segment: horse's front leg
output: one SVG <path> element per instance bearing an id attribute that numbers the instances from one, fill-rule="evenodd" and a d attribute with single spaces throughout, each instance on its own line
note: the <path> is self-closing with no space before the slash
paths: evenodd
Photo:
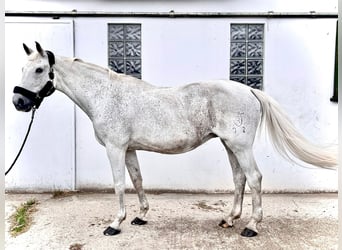
<path id="1" fill-rule="evenodd" d="M 119 210 L 113 222 L 104 232 L 104 235 L 115 235 L 121 233 L 120 226 L 121 222 L 126 218 L 126 213 L 124 201 L 125 183 L 125 162 L 126 148 L 120 148 L 116 146 L 112 145 L 106 145 L 107 154 L 111 165 L 116 194 L 119 198 Z"/>
<path id="2" fill-rule="evenodd" d="M 148 222 L 144 219 L 149 209 L 149 205 L 145 194 L 143 189 L 142 182 L 142 178 L 138 161 L 136 153 L 136 151 L 127 151 L 126 154 L 126 166 L 131 178 L 133 184 L 137 192 L 139 198 L 140 204 L 140 217 L 136 217 L 131 223 L 133 225 L 143 225 L 147 223 Z"/>

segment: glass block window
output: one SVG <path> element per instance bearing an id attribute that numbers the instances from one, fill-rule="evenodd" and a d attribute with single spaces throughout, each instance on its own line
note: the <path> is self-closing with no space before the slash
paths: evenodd
<path id="1" fill-rule="evenodd" d="M 141 79 L 141 24 L 108 24 L 108 62 L 109 68 L 118 73 L 122 73 L 136 77 Z"/>
<path id="2" fill-rule="evenodd" d="M 231 24 L 231 28 L 230 39 L 231 42 L 230 47 L 230 79 L 241 83 L 246 84 L 251 87 L 261 89 L 263 82 L 263 73 L 264 37 L 264 24 Z"/>

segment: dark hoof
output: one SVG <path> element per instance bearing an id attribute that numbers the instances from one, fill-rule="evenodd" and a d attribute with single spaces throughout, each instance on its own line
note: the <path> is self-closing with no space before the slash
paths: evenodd
<path id="1" fill-rule="evenodd" d="M 230 228 L 234 226 L 230 226 L 225 220 L 222 220 L 219 224 L 220 227 L 225 228 Z"/>
<path id="2" fill-rule="evenodd" d="M 133 225 L 143 225 L 147 224 L 147 221 L 141 219 L 137 217 L 130 223 Z"/>
<path id="3" fill-rule="evenodd" d="M 250 229 L 246 228 L 242 231 L 241 236 L 248 237 L 253 237 L 257 235 L 258 233 Z"/>
<path id="4" fill-rule="evenodd" d="M 103 233 L 105 234 L 103 235 L 110 236 L 111 236 L 119 234 L 121 231 L 122 230 L 115 229 L 111 227 L 108 227 Z"/>

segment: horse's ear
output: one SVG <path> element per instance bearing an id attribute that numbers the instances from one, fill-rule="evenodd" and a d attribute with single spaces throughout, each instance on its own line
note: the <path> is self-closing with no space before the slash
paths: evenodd
<path id="1" fill-rule="evenodd" d="M 33 50 L 26 46 L 27 45 L 23 43 L 23 47 L 25 51 L 28 56 L 32 53 L 33 53 Z"/>
<path id="2" fill-rule="evenodd" d="M 36 48 L 40 55 L 43 56 L 45 55 L 44 51 L 38 42 L 34 42 L 36 43 Z"/>

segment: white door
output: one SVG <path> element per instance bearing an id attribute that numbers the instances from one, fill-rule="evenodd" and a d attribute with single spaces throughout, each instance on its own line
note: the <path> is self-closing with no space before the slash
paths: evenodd
<path id="1" fill-rule="evenodd" d="M 36 113 L 32 129 L 24 149 L 15 166 L 5 179 L 6 190 L 39 190 L 44 191 L 62 189 L 75 189 L 75 137 L 74 104 L 63 94 L 57 91 L 53 95 L 45 99 Z M 34 18 L 22 20 L 15 18 L 6 18 L 5 27 L 5 120 L 6 169 L 10 166 L 20 147 L 30 120 L 31 113 L 17 112 L 12 103 L 13 88 L 21 81 L 21 69 L 26 61 L 26 56 L 21 43 L 25 43 L 34 50 L 36 40 L 45 49 L 50 50 L 58 55 L 73 56 L 73 20 L 67 20 L 38 19 Z"/>

